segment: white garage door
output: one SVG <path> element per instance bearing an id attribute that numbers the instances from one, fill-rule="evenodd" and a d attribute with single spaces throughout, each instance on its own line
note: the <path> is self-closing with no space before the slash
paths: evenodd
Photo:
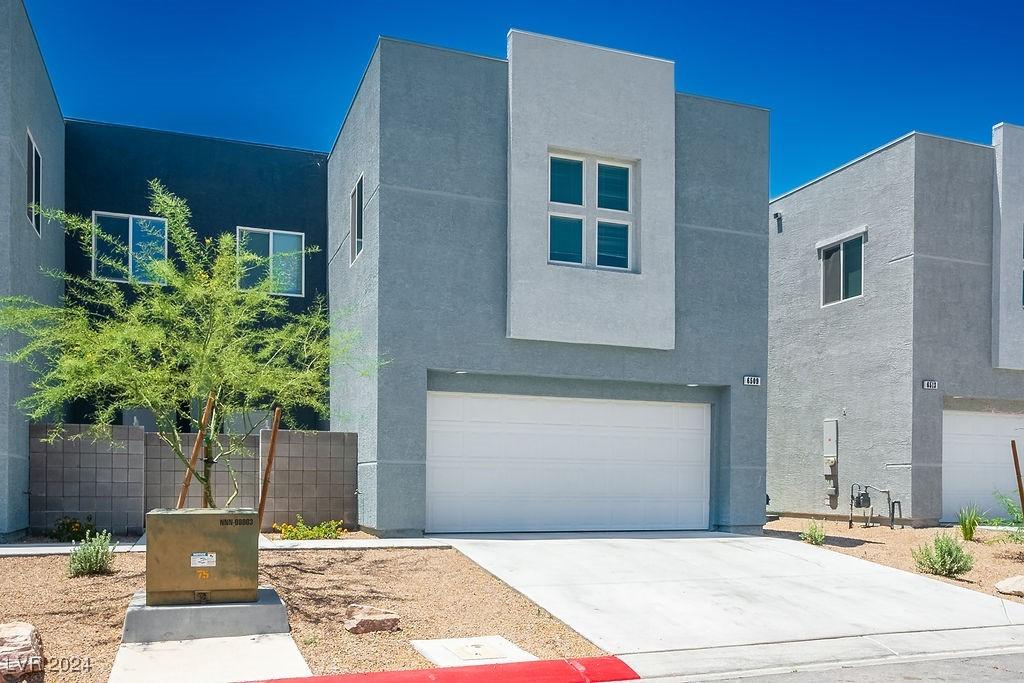
<path id="1" fill-rule="evenodd" d="M 511 395 L 427 392 L 426 527 L 429 532 L 700 529 L 708 528 L 710 449 L 710 407 L 706 404 L 580 399 Z"/>
<path id="2" fill-rule="evenodd" d="M 1017 439 L 1019 452 L 1024 458 L 1024 416 L 1017 415 L 954 411 L 943 411 L 942 475 L 942 520 L 955 521 L 958 511 L 971 504 L 977 505 L 983 513 L 992 516 L 1004 516 L 1004 510 L 992 494 L 997 491 L 1017 500 L 1017 489 L 1010 445 L 1010 439 Z"/>

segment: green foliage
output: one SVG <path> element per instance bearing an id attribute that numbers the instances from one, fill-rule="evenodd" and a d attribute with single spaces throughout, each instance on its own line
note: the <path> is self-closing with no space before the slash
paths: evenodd
<path id="1" fill-rule="evenodd" d="M 998 525 L 1020 527 L 1024 526 L 1024 514 L 1018 501 L 1000 492 L 995 492 L 994 496 L 1000 503 L 1006 512 L 1006 517 L 998 519 Z"/>
<path id="2" fill-rule="evenodd" d="M 977 505 L 971 505 L 960 510 L 957 519 L 957 523 L 961 531 L 962 536 L 965 541 L 973 541 L 974 539 L 976 530 L 981 520 L 981 514 Z"/>
<path id="3" fill-rule="evenodd" d="M 335 520 L 328 520 L 312 526 L 306 524 L 301 515 L 296 515 L 297 523 L 293 525 L 286 523 L 274 524 L 273 528 L 279 532 L 284 540 L 314 540 L 339 538 L 346 533 L 341 521 Z"/>
<path id="4" fill-rule="evenodd" d="M 826 538 L 824 525 L 812 519 L 808 524 L 804 531 L 800 535 L 800 539 L 805 542 L 818 546 L 823 545 Z"/>
<path id="5" fill-rule="evenodd" d="M 268 261 L 238 245 L 233 231 L 202 241 L 191 227 L 188 204 L 154 180 L 150 182 L 151 213 L 166 220 L 170 258 L 164 257 L 162 240 L 151 240 L 153 251 L 134 254 L 135 271 L 127 268 L 129 247 L 103 231 L 94 231 L 91 220 L 59 211 L 43 211 L 47 218 L 61 222 L 89 258 L 96 255 L 98 269 L 116 274 L 125 284 L 58 272 L 50 274 L 64 281 L 65 293 L 63 304 L 46 305 L 24 297 L 0 297 L 0 340 L 6 337 L 15 349 L 1 358 L 30 367 L 35 377 L 30 395 L 19 403 L 32 421 L 59 420 L 64 406 L 77 400 L 94 407 L 92 436 L 102 437 L 125 409 L 148 408 L 157 419 L 159 435 L 187 468 L 189 462 L 181 444 L 180 425 L 196 433 L 203 403 L 212 392 L 217 400 L 204 446 L 203 465 L 192 472 L 208 503 L 216 505 L 210 483 L 215 464 L 226 467 L 235 486 L 226 506 L 237 496 L 237 482 L 230 458 L 248 454 L 241 445 L 276 405 L 281 407 L 287 421 L 294 423 L 298 411 L 328 415 L 328 372 L 332 361 L 348 365 L 355 334 L 331 329 L 325 303 L 319 298 L 302 314 L 289 310 L 289 298 L 272 294 L 275 287 Z M 249 417 L 249 432 L 214 439 L 226 422 L 239 416 Z M 64 434 L 58 424 L 48 438 L 80 438 L 84 435 Z M 257 283 L 244 289 L 238 286 L 244 275 Z"/>
<path id="6" fill-rule="evenodd" d="M 83 541 L 77 545 L 69 556 L 68 569 L 68 574 L 71 578 L 88 575 L 109 574 L 111 570 L 114 552 L 117 543 L 111 544 L 111 535 L 109 531 L 104 531 L 97 534 L 87 532 Z"/>
<path id="7" fill-rule="evenodd" d="M 84 522 L 70 516 L 65 516 L 57 522 L 48 534 L 49 537 L 60 542 L 82 542 L 90 532 L 95 532 L 95 526 L 92 522 L 91 516 L 87 516 Z"/>
<path id="8" fill-rule="evenodd" d="M 920 571 L 945 577 L 956 578 L 968 572 L 973 568 L 974 558 L 955 538 L 945 533 L 939 533 L 933 540 L 932 545 L 926 544 L 912 550 L 912 555 Z"/>

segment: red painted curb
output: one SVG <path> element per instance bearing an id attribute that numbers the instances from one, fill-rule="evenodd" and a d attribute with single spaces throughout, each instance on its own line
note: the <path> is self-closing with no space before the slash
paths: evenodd
<path id="1" fill-rule="evenodd" d="M 560 660 L 546 660 L 505 664 L 470 666 L 354 674 L 346 674 L 252 681 L 246 683 L 476 683 L 482 681 L 498 683 L 606 683 L 623 680 L 638 680 L 640 676 L 616 656 L 597 657 Z"/>

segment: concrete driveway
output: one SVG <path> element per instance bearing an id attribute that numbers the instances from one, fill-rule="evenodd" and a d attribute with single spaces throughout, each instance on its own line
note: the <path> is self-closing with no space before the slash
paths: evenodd
<path id="1" fill-rule="evenodd" d="M 851 661 L 957 651 L 958 643 L 990 652 L 1024 646 L 1024 605 L 791 540 L 700 532 L 671 533 L 474 535 L 445 537 L 460 551 L 606 651 L 620 655 L 644 676 L 684 674 L 681 668 L 700 672 L 779 667 L 826 661 Z M 686 650 L 673 664 L 671 653 Z"/>

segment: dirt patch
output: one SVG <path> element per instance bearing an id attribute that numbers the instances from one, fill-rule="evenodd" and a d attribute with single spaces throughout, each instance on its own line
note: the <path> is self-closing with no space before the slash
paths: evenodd
<path id="1" fill-rule="evenodd" d="M 602 651 L 455 550 L 389 549 L 385 550 L 265 552 L 261 554 L 261 581 L 275 585 L 288 605 L 293 637 L 315 674 L 422 668 L 433 666 L 408 645 L 410 640 L 488 635 L 501 635 L 540 658 L 601 655 Z M 399 632 L 350 635 L 341 625 L 347 604 L 361 603 L 398 612 L 401 618 Z"/>
<path id="2" fill-rule="evenodd" d="M 430 663 L 412 649 L 409 640 L 499 634 L 541 658 L 600 655 L 602 651 L 456 551 L 437 549 L 389 549 L 385 550 L 353 550 L 261 552 L 260 582 L 275 586 L 287 604 L 293 637 L 314 673 L 319 674 L 431 667 Z M 144 586 L 145 555 L 139 552 L 115 555 L 113 576 L 72 578 L 66 576 L 67 556 L 0 557 L 0 622 L 27 621 L 39 628 L 46 656 L 56 661 L 88 658 L 92 669 L 79 672 L 53 671 L 27 680 L 90 682 L 107 681 L 119 643 L 124 615 L 131 595 Z M 399 612 L 402 630 L 392 633 L 349 634 L 342 626 L 344 610 L 351 603 L 361 603 Z"/>
<path id="3" fill-rule="evenodd" d="M 825 546 L 833 550 L 903 570 L 919 573 L 911 553 L 912 549 L 930 542 L 938 533 L 945 532 L 960 540 L 975 559 L 974 568 L 960 579 L 948 579 L 931 575 L 929 576 L 952 584 L 1024 603 L 1024 598 L 1002 595 L 995 590 L 995 584 L 1005 578 L 1024 573 L 1024 545 L 1006 542 L 1008 533 L 978 530 L 973 542 L 963 542 L 958 528 L 902 528 L 891 529 L 887 526 L 875 526 L 864 529 L 858 521 L 851 530 L 847 522 L 824 521 L 826 536 Z M 799 539 L 799 533 L 805 529 L 810 520 L 795 518 L 782 518 L 764 525 L 764 535 Z"/>

